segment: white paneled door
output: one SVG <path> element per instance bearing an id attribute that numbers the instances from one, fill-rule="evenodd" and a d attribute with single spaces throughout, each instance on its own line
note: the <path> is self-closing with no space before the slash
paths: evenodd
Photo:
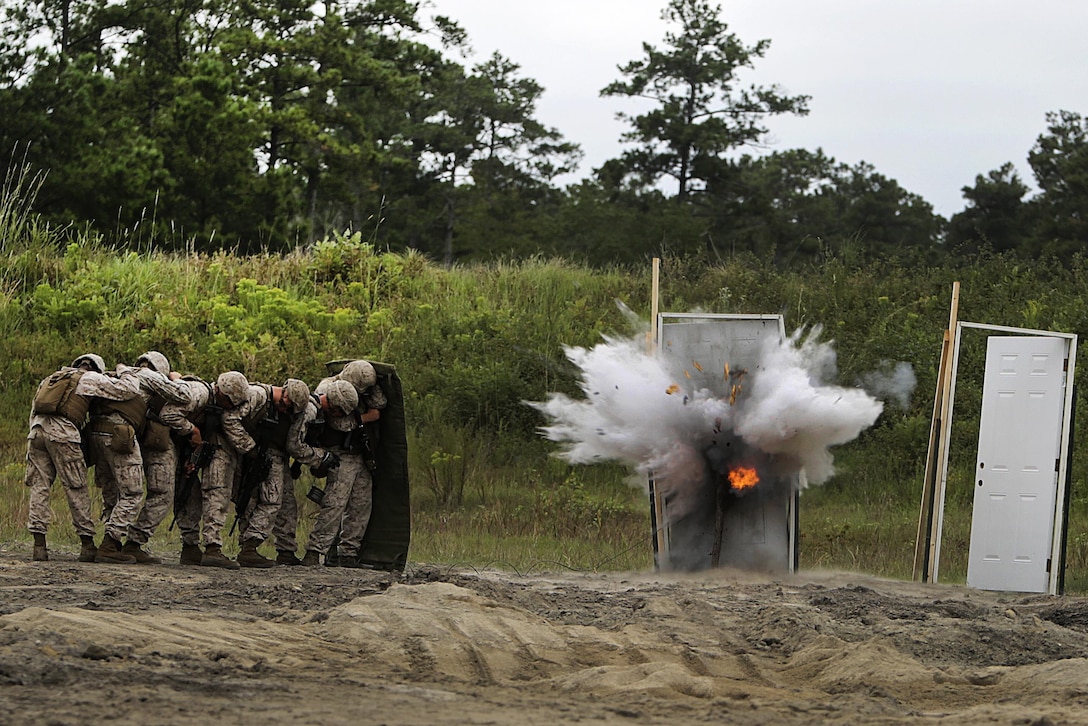
<path id="1" fill-rule="evenodd" d="M 1058 337 L 994 336 L 988 338 L 976 467 L 967 584 L 978 589 L 1025 592 L 1047 592 L 1056 502 L 1066 379 L 1066 341 Z"/>

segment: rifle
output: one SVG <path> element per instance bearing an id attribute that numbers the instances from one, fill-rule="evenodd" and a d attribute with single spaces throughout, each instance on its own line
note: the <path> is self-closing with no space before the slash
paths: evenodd
<path id="1" fill-rule="evenodd" d="M 377 465 L 375 455 L 369 435 L 358 411 L 353 415 L 354 421 L 354 427 L 345 433 L 342 445 L 345 451 L 361 454 L 368 470 L 374 471 Z"/>
<path id="2" fill-rule="evenodd" d="M 193 448 L 190 444 L 187 454 L 179 463 L 178 480 L 175 487 L 173 507 L 174 519 L 169 529 L 172 530 L 180 514 L 188 500 L 195 485 L 200 482 L 199 473 L 210 464 L 215 451 L 215 445 L 207 441 L 201 443 Z"/>
<path id="3" fill-rule="evenodd" d="M 264 418 L 258 426 L 257 446 L 253 456 L 244 457 L 241 463 L 241 475 L 237 495 L 234 499 L 236 515 L 229 534 L 233 535 L 240 519 L 244 517 L 249 504 L 254 494 L 269 477 L 272 467 L 272 459 L 268 453 L 269 439 L 268 433 L 278 425 L 278 420 L 274 418 Z"/>
<path id="4" fill-rule="evenodd" d="M 176 523 L 178 516 L 184 508 L 196 483 L 200 481 L 199 472 L 210 464 L 217 446 L 210 441 L 217 434 L 221 426 L 223 408 L 213 403 L 207 403 L 199 419 L 202 432 L 202 443 L 194 447 L 187 439 L 181 439 L 181 452 L 185 452 L 179 458 L 174 497 L 174 520 L 171 524 L 170 531 Z M 208 388 L 209 394 L 212 389 L 209 383 L 203 382 Z"/>

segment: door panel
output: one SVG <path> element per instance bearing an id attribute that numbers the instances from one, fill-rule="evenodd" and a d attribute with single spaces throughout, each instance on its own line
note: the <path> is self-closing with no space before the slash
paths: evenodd
<path id="1" fill-rule="evenodd" d="M 967 584 L 980 589 L 1026 592 L 1046 592 L 1056 503 L 1057 465 L 1060 449 L 1064 402 L 1066 344 L 1061 338 L 1017 336 L 1008 337 L 993 336 L 988 339 L 976 469 Z"/>

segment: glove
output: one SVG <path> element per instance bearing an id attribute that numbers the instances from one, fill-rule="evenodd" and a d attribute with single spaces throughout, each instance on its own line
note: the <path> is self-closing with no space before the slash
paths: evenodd
<path id="1" fill-rule="evenodd" d="M 294 460 L 290 467 L 290 475 L 293 480 L 297 480 L 301 476 L 302 472 L 302 465 L 300 461 Z"/>
<path id="2" fill-rule="evenodd" d="M 252 471 L 257 480 L 262 481 L 267 479 L 271 471 L 272 463 L 271 457 L 266 452 L 262 455 L 256 448 L 245 454 L 243 458 L 248 469 Z"/>
<path id="3" fill-rule="evenodd" d="M 334 469 L 340 466 L 340 457 L 336 454 L 332 452 L 326 452 L 321 461 L 320 468 L 325 469 Z"/>

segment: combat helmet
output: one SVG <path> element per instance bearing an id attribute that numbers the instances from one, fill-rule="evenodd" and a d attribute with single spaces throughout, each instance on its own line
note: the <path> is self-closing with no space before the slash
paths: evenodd
<path id="1" fill-rule="evenodd" d="M 99 373 L 104 373 L 106 368 L 104 360 L 101 356 L 93 353 L 88 353 L 80 356 L 75 359 L 70 367 L 77 368 L 83 363 L 87 362 Z"/>
<path id="2" fill-rule="evenodd" d="M 346 414 L 354 410 L 358 405 L 359 399 L 358 394 L 354 386 L 349 382 L 342 380 L 335 380 L 330 384 L 325 392 L 327 399 L 329 405 L 339 409 Z"/>
<path id="3" fill-rule="evenodd" d="M 375 369 L 371 363 L 365 360 L 355 360 L 346 364 L 338 376 L 341 380 L 348 381 L 360 392 L 365 390 L 376 383 L 377 378 Z"/>
<path id="4" fill-rule="evenodd" d="M 223 394 L 234 406 L 238 406 L 245 402 L 247 398 L 249 383 L 246 377 L 241 373 L 237 371 L 228 371 L 219 375 L 216 382 L 216 386 L 221 394 Z"/>
<path id="5" fill-rule="evenodd" d="M 141 355 L 135 362 L 135 367 L 140 367 L 142 363 L 147 363 L 152 369 L 165 376 L 169 376 L 170 372 L 170 365 L 168 360 L 165 355 L 157 351 L 151 350 Z"/>
<path id="6" fill-rule="evenodd" d="M 305 408 L 309 399 L 310 393 L 308 385 L 302 380 L 295 378 L 288 378 L 284 384 L 284 391 L 291 403 L 292 411 L 295 414 L 301 413 Z"/>

